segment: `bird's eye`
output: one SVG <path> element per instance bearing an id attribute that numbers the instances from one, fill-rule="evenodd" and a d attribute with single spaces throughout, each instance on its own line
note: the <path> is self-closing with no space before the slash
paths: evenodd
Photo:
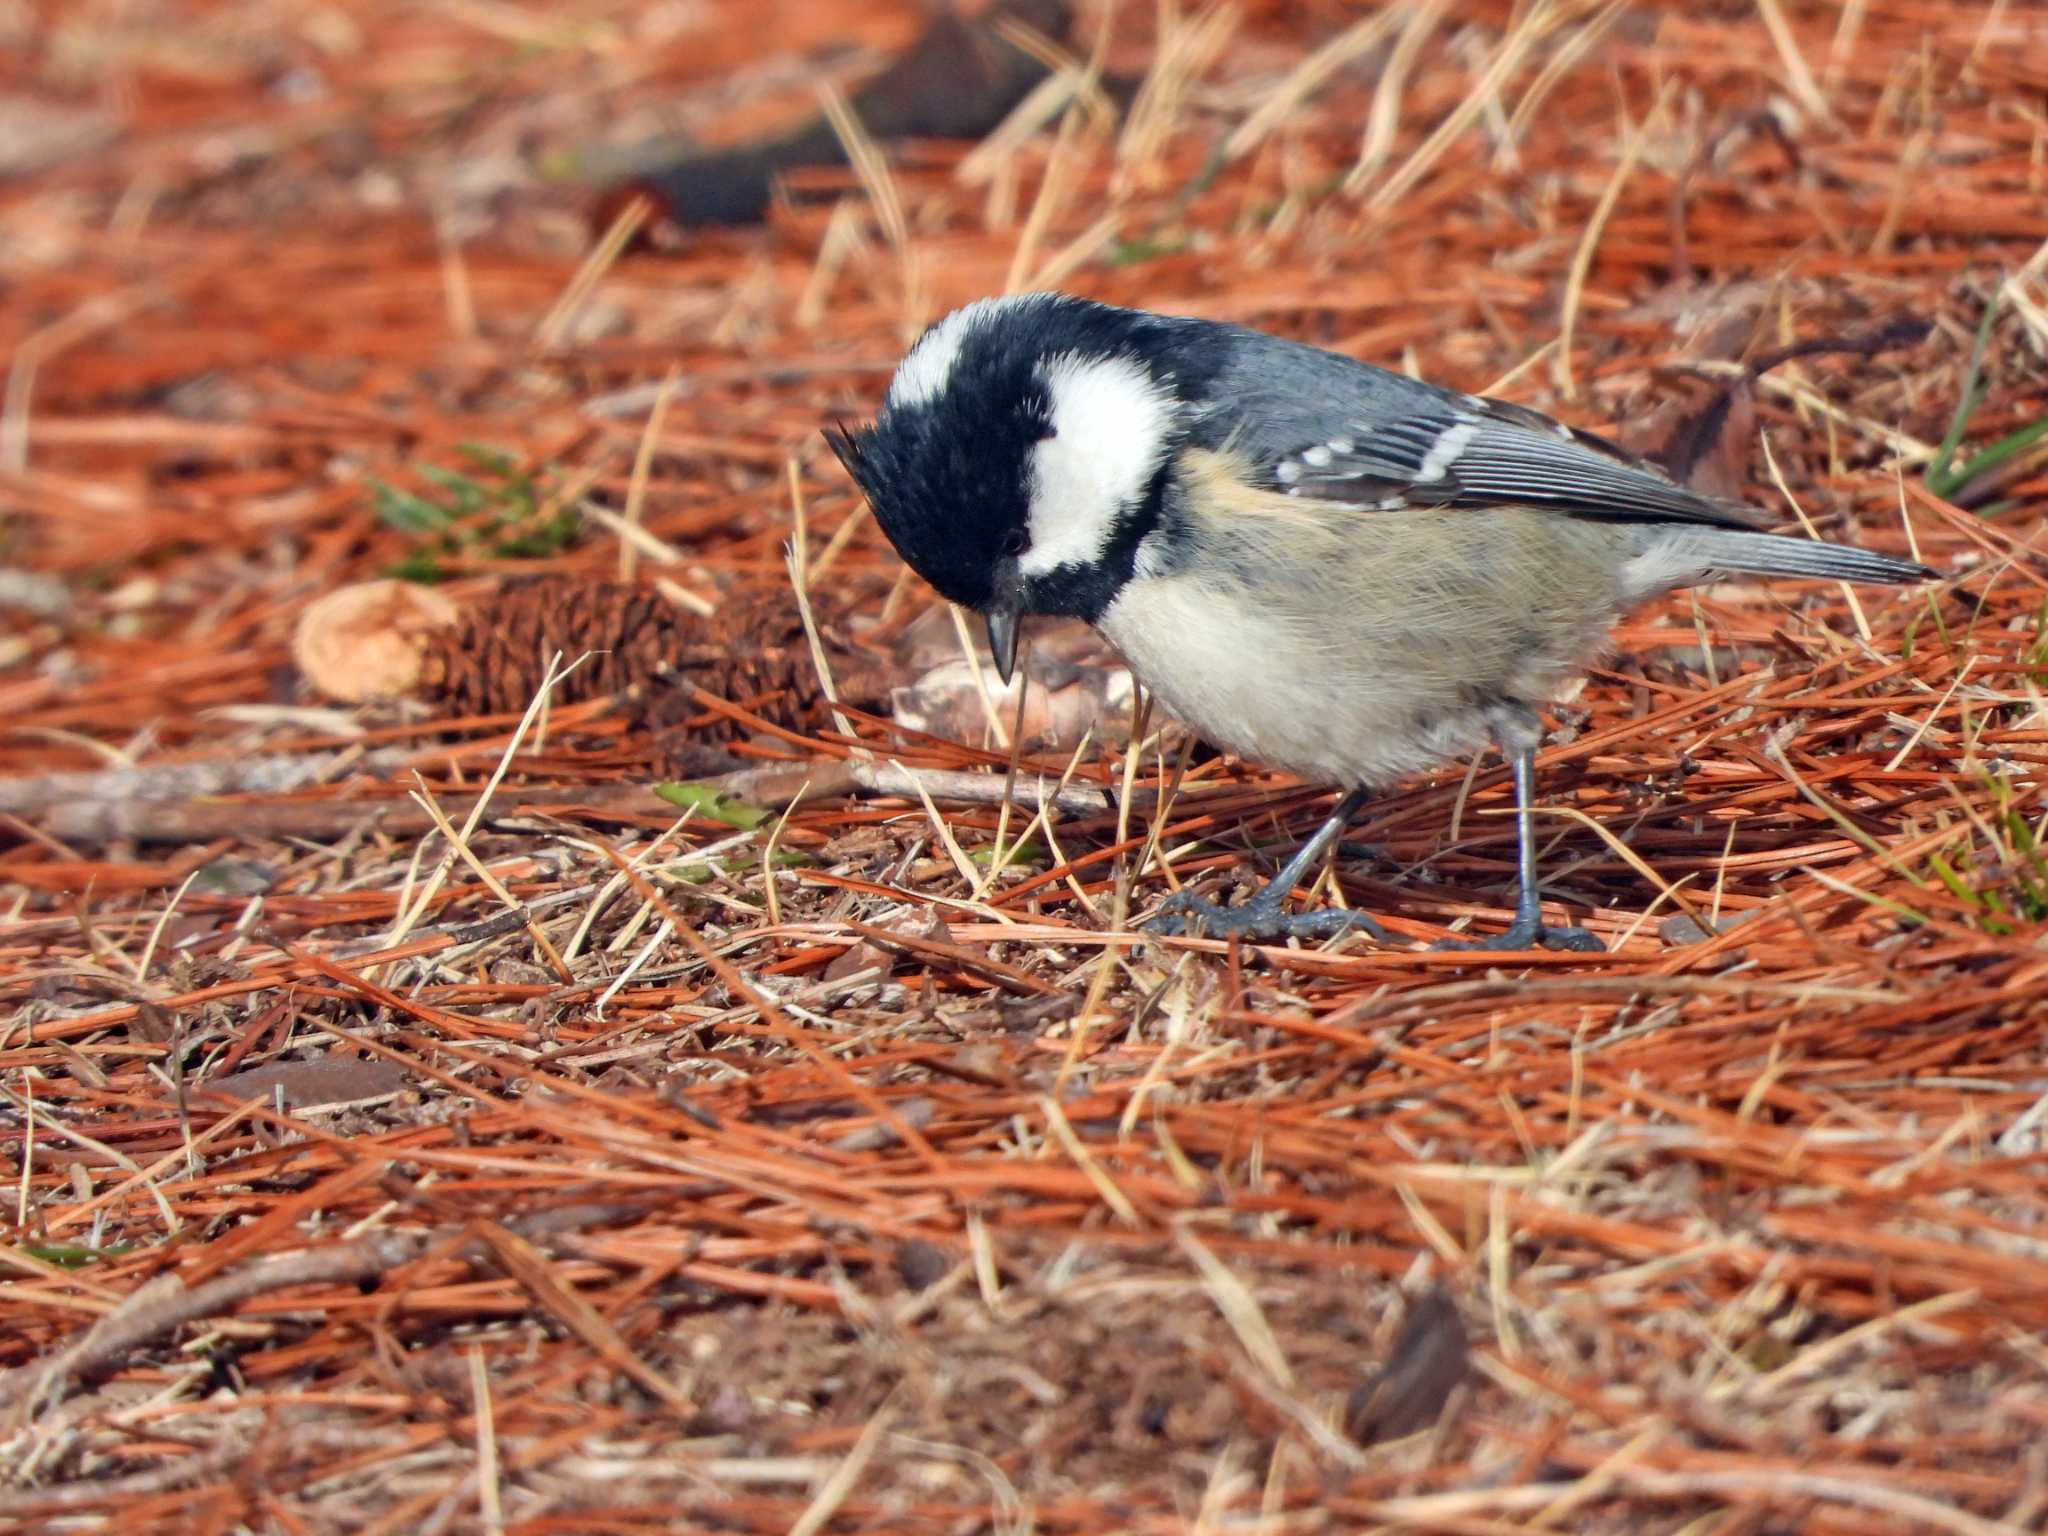
<path id="1" fill-rule="evenodd" d="M 1007 533 L 1002 543 L 1002 552 L 1006 557 L 1015 558 L 1022 556 L 1030 546 L 1029 532 L 1022 528 L 1014 528 Z"/>

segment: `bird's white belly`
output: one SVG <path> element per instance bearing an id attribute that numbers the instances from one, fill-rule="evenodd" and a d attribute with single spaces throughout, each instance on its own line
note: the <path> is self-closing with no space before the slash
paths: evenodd
<path id="1" fill-rule="evenodd" d="M 1383 785 L 1480 744 L 1487 737 L 1487 717 L 1478 707 L 1445 706 L 1441 691 L 1426 699 L 1415 685 L 1412 660 L 1381 644 L 1376 625 L 1354 616 L 1325 615 L 1317 633 L 1304 633 L 1265 605 L 1245 601 L 1241 590 L 1180 575 L 1130 582 L 1101 617 L 1097 625 L 1171 714 L 1217 747 L 1309 778 L 1346 785 Z"/>

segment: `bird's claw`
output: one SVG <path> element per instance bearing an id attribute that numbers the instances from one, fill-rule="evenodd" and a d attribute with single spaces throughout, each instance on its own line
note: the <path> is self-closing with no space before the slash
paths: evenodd
<path id="1" fill-rule="evenodd" d="M 1502 933 L 1473 940 L 1442 940 L 1430 946 L 1432 951 L 1525 951 L 1537 948 L 1584 953 L 1605 953 L 1607 945 L 1589 930 L 1566 926 L 1550 927 L 1535 921 L 1518 920 Z"/>
<path id="2" fill-rule="evenodd" d="M 1183 890 L 1170 895 L 1156 916 L 1145 925 L 1149 931 L 1166 936 L 1200 935 L 1220 939 L 1238 938 L 1250 943 L 1288 939 L 1323 940 L 1359 928 L 1381 943 L 1392 942 L 1383 927 L 1370 914 L 1345 908 L 1288 914 L 1277 894 L 1268 899 L 1271 887 L 1240 907 L 1224 907 Z"/>

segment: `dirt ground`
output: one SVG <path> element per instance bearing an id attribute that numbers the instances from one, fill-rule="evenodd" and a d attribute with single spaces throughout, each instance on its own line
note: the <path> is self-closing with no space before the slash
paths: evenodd
<path id="1" fill-rule="evenodd" d="M 990 59 L 1044 83 L 972 135 L 872 139 L 838 104 L 943 21 L 911 2 L 0 0 L 0 1150 L 0 1529 L 93 1532 L 1334 1532 L 2009 1533 L 2048 1530 L 2048 559 L 2048 12 L 2005 0 L 1137 4 L 952 26 L 969 107 Z M 1724 583 L 1641 612 L 1557 721 L 1539 768 L 1550 910 L 1594 929 L 1608 952 L 1473 958 L 1425 945 L 1507 922 L 1514 851 L 1499 760 L 1453 765 L 1375 801 L 1316 897 L 1381 914 L 1395 942 L 1247 949 L 1137 930 L 1176 885 L 1245 890 L 1326 813 L 1328 793 L 1210 752 L 1142 710 L 1085 636 L 1046 636 L 1057 739 L 976 693 L 950 613 L 901 569 L 819 434 L 870 412 L 918 326 L 973 296 L 1038 285 L 1264 327 L 1603 430 L 1785 524 L 1935 565 L 1924 589 Z M 758 223 L 684 227 L 711 170 L 631 181 L 676 156 L 785 132 L 821 106 L 855 157 L 786 175 Z M 315 602 L 383 578 L 410 583 L 299 643 Z"/>

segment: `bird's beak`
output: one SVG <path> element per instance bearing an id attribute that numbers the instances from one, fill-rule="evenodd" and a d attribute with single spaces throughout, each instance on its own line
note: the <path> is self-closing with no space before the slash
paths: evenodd
<path id="1" fill-rule="evenodd" d="M 983 612 L 988 640 L 995 667 L 1003 684 L 1008 685 L 1014 672 L 1020 629 L 1020 622 L 1026 608 L 1025 581 L 1014 560 L 1006 558 L 999 562 L 994 573 L 991 595 Z"/>
<path id="2" fill-rule="evenodd" d="M 984 615 L 988 639 L 995 667 L 1003 684 L 1008 686 L 1014 670 L 1020 624 L 1020 612 L 1012 601 L 1000 599 Z"/>

